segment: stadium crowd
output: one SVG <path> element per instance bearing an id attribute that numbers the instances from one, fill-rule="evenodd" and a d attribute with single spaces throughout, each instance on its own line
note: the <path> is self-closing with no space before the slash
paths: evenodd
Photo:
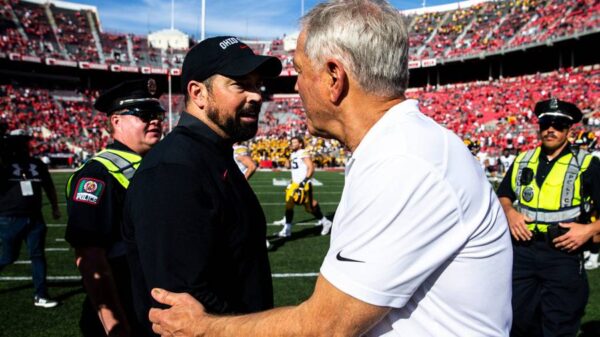
<path id="1" fill-rule="evenodd" d="M 564 100 L 577 102 L 585 115 L 584 124 L 574 131 L 591 131 L 600 137 L 600 65 L 561 69 L 554 72 L 485 81 L 408 89 L 407 96 L 419 100 L 422 111 L 463 138 L 479 144 L 479 156 L 490 172 L 503 171 L 498 167 L 499 159 L 505 149 L 514 152 L 534 148 L 538 143 L 532 106 L 537 101 L 554 95 Z M 91 104 L 98 93 L 94 91 L 70 92 L 51 92 L 45 89 L 24 87 L 13 85 L 1 85 L 0 90 L 0 117 L 8 122 L 10 129 L 28 129 L 35 135 L 35 151 L 36 155 L 71 154 L 83 159 L 106 146 L 109 140 L 104 116 L 93 110 Z M 289 154 L 288 145 L 290 137 L 307 135 L 306 121 L 301 101 L 298 95 L 276 95 L 264 104 L 257 137 L 250 142 L 251 156 L 262 167 L 283 167 Z M 342 166 L 348 154 L 338 142 L 316 138 L 307 138 L 307 145 L 319 167 Z M 174 111 L 178 112 L 182 109 L 183 98 L 180 94 L 172 97 Z M 168 100 L 164 95 L 161 101 L 166 107 Z M 164 123 L 166 133 L 168 123 Z"/>
<path id="2" fill-rule="evenodd" d="M 593 0 L 519 0 L 515 1 L 486 1 L 468 7 L 444 11 L 426 11 L 420 14 L 407 14 L 404 18 L 409 28 L 410 60 L 463 57 L 476 54 L 546 42 L 559 38 L 596 30 L 600 23 L 600 4 Z M 22 0 L 0 0 L 0 53 L 12 53 L 47 58 L 54 58 L 98 63 L 160 67 L 164 68 L 180 66 L 185 51 L 166 51 L 151 47 L 146 37 L 131 34 L 102 32 L 96 12 L 86 9 L 66 9 L 52 3 L 39 4 Z M 293 72 L 292 58 L 295 50 L 285 50 L 283 39 L 277 38 L 266 44 L 262 43 L 251 46 L 256 52 L 277 57 L 282 61 L 284 74 Z"/>

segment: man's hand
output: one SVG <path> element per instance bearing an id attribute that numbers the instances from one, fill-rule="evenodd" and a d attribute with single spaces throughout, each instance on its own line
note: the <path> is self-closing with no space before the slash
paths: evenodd
<path id="1" fill-rule="evenodd" d="M 531 239 L 533 234 L 527 227 L 527 223 L 534 220 L 517 211 L 513 209 L 509 210 L 511 211 L 506 212 L 509 228 L 514 239 L 518 241 L 527 241 Z"/>
<path id="2" fill-rule="evenodd" d="M 568 232 L 554 239 L 553 242 L 556 248 L 570 252 L 575 251 L 588 241 L 594 234 L 592 226 L 588 225 L 571 222 L 572 223 L 559 223 L 559 226 L 563 228 L 567 228 L 570 230 Z"/>
<path id="3" fill-rule="evenodd" d="M 60 210 L 58 206 L 54 207 L 52 207 L 52 215 L 53 219 L 57 220 L 61 218 L 61 214 Z"/>
<path id="4" fill-rule="evenodd" d="M 149 318 L 152 324 L 152 328 L 154 332 L 162 336 L 175 336 L 179 337 L 188 336 L 204 336 L 207 325 L 206 319 L 210 316 L 206 315 L 203 305 L 187 293 L 173 293 L 162 289 L 154 288 L 151 293 L 153 297 L 157 302 L 171 306 L 169 309 L 160 309 L 152 308 L 149 313 Z"/>

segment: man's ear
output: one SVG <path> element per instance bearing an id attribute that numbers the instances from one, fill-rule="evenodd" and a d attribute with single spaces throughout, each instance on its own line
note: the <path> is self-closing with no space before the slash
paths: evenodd
<path id="1" fill-rule="evenodd" d="M 194 81 L 190 81 L 187 87 L 187 91 L 189 96 L 190 102 L 192 102 L 201 109 L 203 110 L 206 104 L 208 96 L 208 90 L 206 86 L 202 82 Z"/>
<path id="2" fill-rule="evenodd" d="M 325 69 L 327 76 L 328 85 L 329 93 L 329 98 L 332 103 L 337 104 L 341 101 L 342 98 L 346 95 L 348 83 L 348 79 L 347 74 L 342 63 L 336 59 L 330 59 L 325 62 Z"/>
<path id="3" fill-rule="evenodd" d="M 116 130 L 121 127 L 120 126 L 122 121 L 122 116 L 117 114 L 114 114 L 109 117 L 113 130 Z"/>

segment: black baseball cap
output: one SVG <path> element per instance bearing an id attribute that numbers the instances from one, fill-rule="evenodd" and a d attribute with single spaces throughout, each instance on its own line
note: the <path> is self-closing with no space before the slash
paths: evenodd
<path id="1" fill-rule="evenodd" d="M 143 79 L 126 81 L 103 92 L 95 101 L 94 108 L 109 115 L 116 111 L 127 109 L 146 112 L 155 112 L 164 113 L 165 111 L 160 104 L 158 99 L 161 93 L 158 88 L 156 81 L 152 78 L 148 79 Z"/>
<path id="2" fill-rule="evenodd" d="M 256 70 L 259 71 L 262 77 L 276 77 L 282 72 L 282 66 L 281 62 L 278 58 L 270 56 L 256 55 L 249 46 L 242 42 L 238 38 L 231 36 L 219 36 L 206 39 L 197 44 L 189 50 L 184 59 L 182 70 L 181 80 L 182 90 L 186 93 L 188 83 L 193 80 L 198 81 L 202 81 L 213 75 L 218 74 L 229 77 L 237 77 L 244 76 Z"/>
<path id="3" fill-rule="evenodd" d="M 582 118 L 582 113 L 576 105 L 553 97 L 551 99 L 538 102 L 535 106 L 534 111 L 540 123 L 552 120 L 561 120 L 571 125 L 579 122 Z"/>

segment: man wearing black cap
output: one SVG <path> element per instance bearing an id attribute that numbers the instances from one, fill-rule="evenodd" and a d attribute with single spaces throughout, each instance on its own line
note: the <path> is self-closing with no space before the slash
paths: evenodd
<path id="1" fill-rule="evenodd" d="M 507 172 L 498 190 L 498 195 L 507 217 L 513 240 L 514 261 L 513 270 L 513 322 L 511 336 L 574 336 L 578 333 L 581 318 L 588 300 L 588 281 L 583 266 L 582 247 L 600 228 L 600 222 L 589 223 L 591 211 L 600 209 L 600 162 L 586 151 L 577 149 L 568 142 L 570 127 L 581 120 L 583 113 L 573 104 L 553 98 L 536 104 L 534 111 L 538 118 L 542 145 L 534 149 L 520 154 Z"/>
<path id="2" fill-rule="evenodd" d="M 132 177 L 145 154 L 160 141 L 162 134 L 162 121 L 164 117 L 164 110 L 158 101 L 159 93 L 154 79 L 144 79 L 125 82 L 106 91 L 96 101 L 94 107 L 98 110 L 107 114 L 109 120 L 108 127 L 114 140 L 106 149 L 98 153 L 71 176 L 67 184 L 67 205 L 69 217 L 66 232 L 66 239 L 75 249 L 77 267 L 80 271 L 87 296 L 84 302 L 79 326 L 84 336 L 139 336 L 140 326 L 134 314 L 130 282 L 130 273 L 125 255 L 126 251 L 121 234 L 122 211 L 126 190 Z"/>
<path id="3" fill-rule="evenodd" d="M 40 159 L 30 157 L 29 148 L 30 135 L 25 130 L 14 130 L 0 140 L 0 267 L 0 271 L 13 262 L 18 258 L 22 242 L 25 241 L 31 262 L 32 276 L 34 287 L 34 302 L 35 307 L 50 308 L 57 306 L 59 302 L 49 299 L 47 291 L 46 278 L 45 241 L 47 228 L 42 215 L 42 189 L 44 190 L 52 206 L 52 215 L 55 220 L 61 217 L 55 188 L 47 167 Z"/>
<path id="4" fill-rule="evenodd" d="M 204 304 L 210 313 L 246 313 L 264 310 L 273 307 L 271 274 L 265 245 L 266 227 L 265 217 L 257 198 L 233 159 L 232 144 L 254 137 L 257 130 L 259 113 L 262 101 L 260 89 L 262 78 L 279 76 L 282 67 L 278 58 L 255 55 L 249 47 L 234 37 L 215 37 L 204 40 L 192 48 L 185 57 L 182 72 L 182 85 L 186 100 L 186 111 L 182 112 L 178 126 L 156 147 L 146 156 L 133 181 L 126 198 L 124 233 L 128 247 L 128 255 L 133 275 L 133 290 L 138 317 L 146 322 L 147 334 L 153 335 L 148 319 L 148 312 L 153 305 L 150 290 L 155 287 L 188 292 Z"/>

